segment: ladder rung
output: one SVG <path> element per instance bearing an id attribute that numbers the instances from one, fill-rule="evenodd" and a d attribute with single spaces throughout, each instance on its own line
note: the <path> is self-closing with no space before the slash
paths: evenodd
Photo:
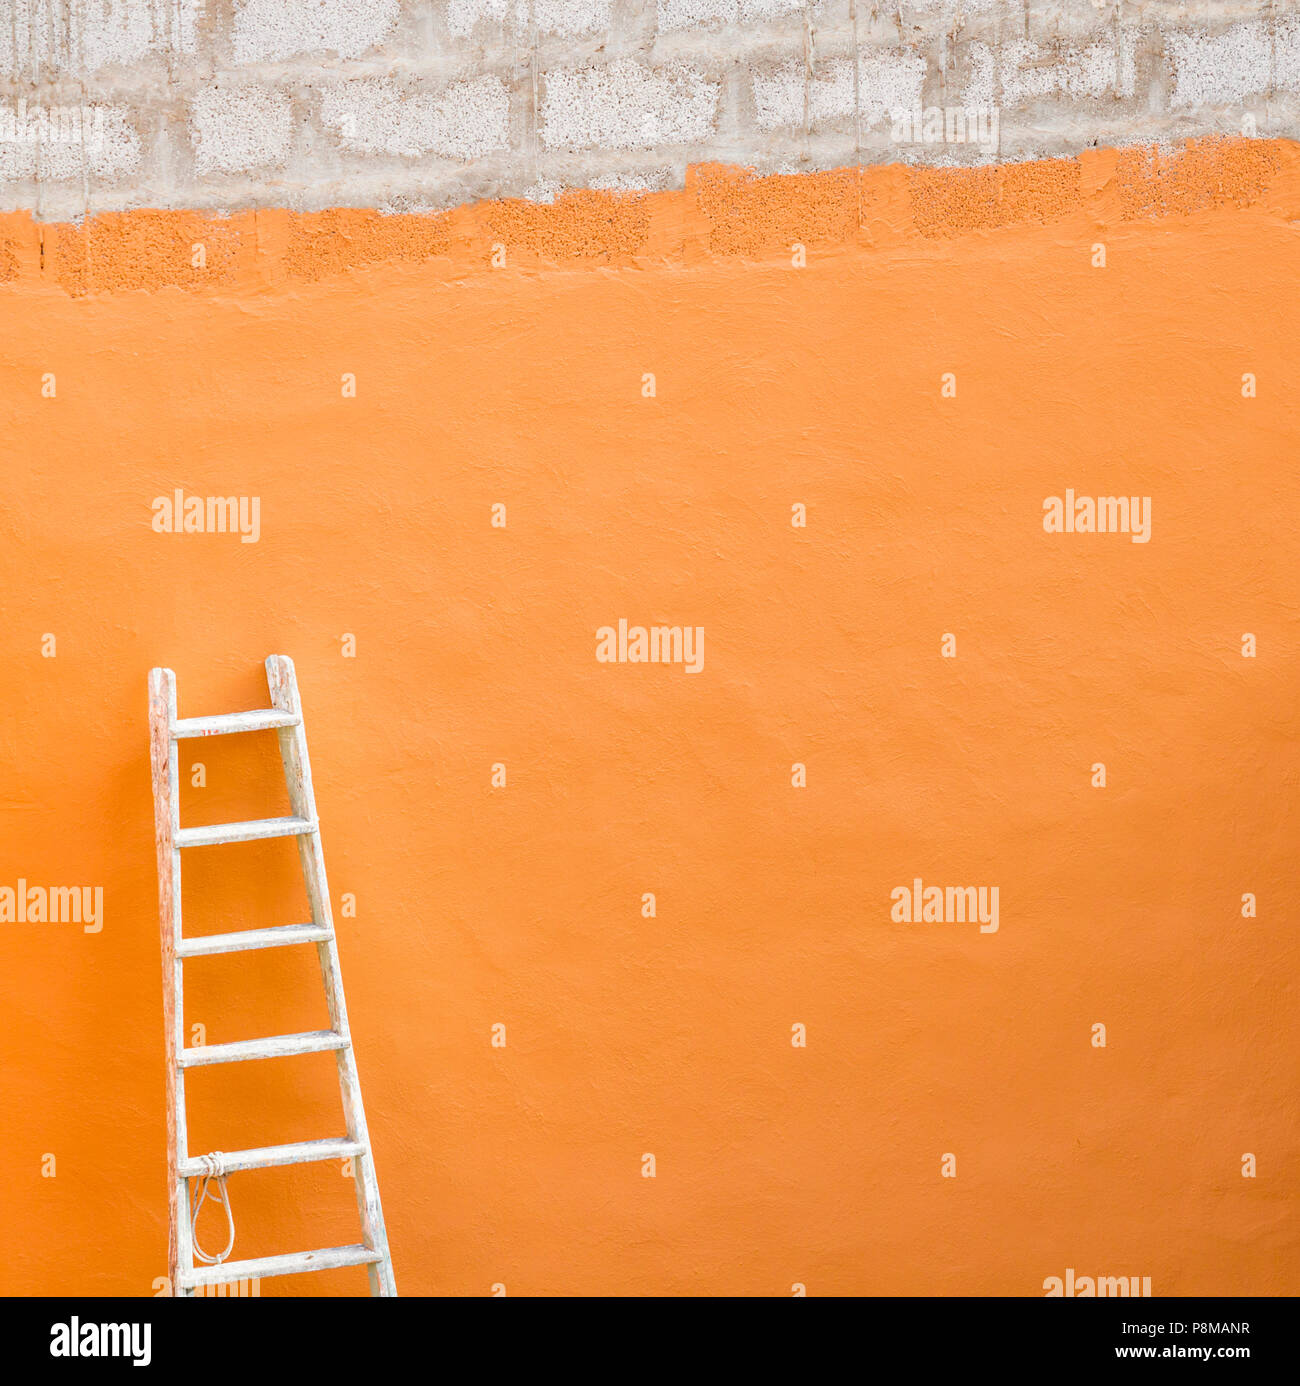
<path id="1" fill-rule="evenodd" d="M 377 1263 L 383 1258 L 381 1252 L 359 1245 L 353 1245 L 243 1261 L 228 1262 L 218 1265 L 198 1267 L 191 1271 L 182 1271 L 180 1277 L 182 1289 L 242 1280 L 311 1272 L 347 1266 Z"/>
<path id="2" fill-rule="evenodd" d="M 325 942 L 333 936 L 329 928 L 311 924 L 301 924 L 242 931 L 182 939 L 177 947 L 177 954 L 182 958 L 227 953 L 306 943 Z"/>
<path id="3" fill-rule="evenodd" d="M 347 1037 L 334 1031 L 325 1030 L 267 1037 L 246 1041 L 184 1048 L 179 1052 L 179 1067 L 186 1068 L 211 1064 L 238 1062 L 338 1050 L 347 1047 L 349 1041 Z"/>
<path id="4" fill-rule="evenodd" d="M 298 726 L 301 720 L 298 714 L 278 709 L 259 709 L 250 711 L 202 718 L 177 719 L 171 734 L 174 739 L 182 739 Z"/>
<path id="5" fill-rule="evenodd" d="M 272 838 L 304 835 L 316 831 L 317 824 L 309 819 L 296 817 L 277 818 L 210 825 L 177 830 L 174 841 L 178 847 L 205 846 Z"/>
<path id="6" fill-rule="evenodd" d="M 226 1172 L 231 1173 L 255 1169 L 350 1158 L 365 1153 L 366 1148 L 362 1143 L 346 1139 L 327 1139 L 221 1153 L 221 1164 Z M 179 1177 L 195 1177 L 206 1173 L 204 1162 L 196 1157 L 179 1162 Z"/>

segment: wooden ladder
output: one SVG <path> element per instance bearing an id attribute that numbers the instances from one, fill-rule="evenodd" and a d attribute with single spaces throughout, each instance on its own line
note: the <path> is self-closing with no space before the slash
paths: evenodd
<path id="1" fill-rule="evenodd" d="M 164 985 L 165 1042 L 168 1084 L 169 1273 L 173 1294 L 192 1295 L 206 1286 L 362 1264 L 367 1265 L 371 1295 L 395 1296 L 396 1290 L 346 1011 L 297 680 L 291 658 L 274 654 L 265 661 L 271 708 L 204 718 L 178 719 L 175 674 L 168 668 L 153 668 L 149 678 L 151 742 Z M 196 1267 L 191 1226 L 190 1180 L 219 1170 L 225 1172 L 351 1158 L 362 1229 L 361 1244 Z M 188 1153 L 184 1076 L 190 1067 L 329 1051 L 335 1053 L 347 1131 L 345 1139 L 318 1140 L 193 1157 Z M 315 943 L 330 1016 L 329 1030 L 186 1048 L 183 1009 L 183 964 L 188 958 L 305 943 Z M 181 855 L 184 848 L 289 836 L 296 837 L 311 910 L 311 922 L 195 938 L 182 936 Z M 293 816 L 182 829 L 179 822 L 178 742 L 183 739 L 273 729 L 277 734 Z"/>

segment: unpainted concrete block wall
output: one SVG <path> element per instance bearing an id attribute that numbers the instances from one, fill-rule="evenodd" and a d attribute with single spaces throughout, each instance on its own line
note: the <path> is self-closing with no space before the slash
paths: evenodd
<path id="1" fill-rule="evenodd" d="M 505 195 L 548 201 L 566 187 L 652 189 L 680 186 L 690 163 L 742 163 L 769 174 L 884 162 L 967 164 L 1073 154 L 1093 145 L 1168 142 L 1208 134 L 1294 137 L 1300 127 L 1300 11 L 1290 3 L 1103 3 L 1098 0 L 911 0 L 889 7 L 858 0 L 362 0 L 6 0 L 0 10 L 0 207 L 58 220 L 123 208 L 363 207 L 412 212 Z M 916 108 L 994 110 L 997 135 L 980 141 L 900 139 L 891 112 Z"/>

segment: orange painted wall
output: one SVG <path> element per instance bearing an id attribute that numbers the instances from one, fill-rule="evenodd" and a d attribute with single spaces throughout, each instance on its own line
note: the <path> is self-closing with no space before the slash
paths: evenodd
<path id="1" fill-rule="evenodd" d="M 103 884 L 106 926 L 0 924 L 0 1080 L 6 1107 L 0 1292 L 147 1295 L 165 1268 L 164 1081 L 145 685 L 152 664 L 177 670 L 182 716 L 264 704 L 263 656 L 292 654 L 302 683 L 333 896 L 357 895 L 339 944 L 400 1291 L 416 1294 L 790 1294 L 1038 1294 L 1051 1274 L 1149 1274 L 1155 1295 L 1300 1292 L 1297 1252 L 1296 810 L 1300 603 L 1296 300 L 1300 172 L 1296 146 L 1258 142 L 963 173 L 886 170 L 766 180 L 699 169 L 683 194 L 472 207 L 442 219 L 137 213 L 76 228 L 0 223 L 0 422 L 6 447 L 0 526 L 0 883 Z M 195 1150 L 323 1136 L 339 1130 L 332 1059 L 318 1056 L 198 1072 L 189 1082 Z M 215 1042 L 321 1024 L 310 949 L 189 963 L 190 1014 Z M 332 1166 L 234 1177 L 240 1256 L 352 1241 L 352 1188 Z M 185 905 L 195 931 L 301 919 L 294 848 L 283 841 L 188 854 Z M 273 744 L 183 744 L 188 823 L 271 813 L 284 804 Z M 596 663 L 595 631 L 622 618 L 704 626 L 705 670 Z M 914 879 L 1000 886 L 1000 928 L 890 922 L 890 890 Z M 261 540 L 153 532 L 151 501 L 174 490 L 261 497 Z M 1044 533 L 1042 502 L 1065 492 L 1152 496 L 1152 539 Z M 265 1284 L 263 1294 L 359 1292 L 362 1271 Z"/>

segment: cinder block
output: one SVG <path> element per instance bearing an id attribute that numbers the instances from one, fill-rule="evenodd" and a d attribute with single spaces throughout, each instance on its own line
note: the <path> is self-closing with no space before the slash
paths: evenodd
<path id="1" fill-rule="evenodd" d="M 377 153 L 413 157 L 429 152 L 457 160 L 470 160 L 509 145 L 509 94 L 503 82 L 495 76 L 485 75 L 453 83 L 437 93 L 422 92 L 394 79 L 366 78 L 332 84 L 323 94 L 320 119 L 335 132 L 344 148 L 366 154 Z"/>
<path id="2" fill-rule="evenodd" d="M 623 58 L 605 66 L 547 72 L 542 107 L 542 141 L 550 148 L 646 149 L 662 145 L 704 144 L 715 129 L 720 85 L 698 69 L 679 62 L 657 69 Z"/>
<path id="3" fill-rule="evenodd" d="M 287 95 L 262 85 L 217 82 L 201 90 L 190 102 L 190 129 L 196 172 L 234 172 L 279 165 L 285 161 L 293 140 L 292 103 Z"/>
<path id="4" fill-rule="evenodd" d="M 346 59 L 358 58 L 385 40 L 395 27 L 400 13 L 399 0 L 237 0 L 231 40 L 234 59 L 237 64 L 281 61 L 304 54 L 326 53 Z"/>

